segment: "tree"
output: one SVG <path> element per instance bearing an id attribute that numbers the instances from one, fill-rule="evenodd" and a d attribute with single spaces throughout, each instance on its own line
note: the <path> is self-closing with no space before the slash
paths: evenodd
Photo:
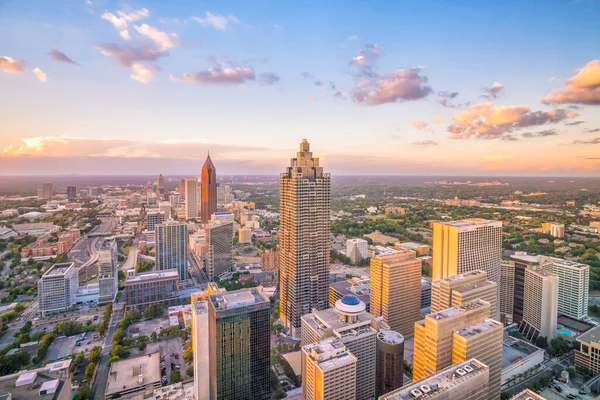
<path id="1" fill-rule="evenodd" d="M 113 335 L 112 340 L 114 341 L 112 342 L 122 343 L 123 339 L 127 336 L 125 330 L 121 328 L 118 328 Z"/>
<path id="2" fill-rule="evenodd" d="M 190 377 L 193 377 L 194 373 L 194 369 L 193 366 L 189 366 L 191 367 L 188 367 L 186 371 L 186 375 Z"/>
<path id="3" fill-rule="evenodd" d="M 546 337 L 542 336 L 538 336 L 535 342 L 535 344 L 536 346 L 541 348 L 544 349 L 548 348 L 548 342 Z"/>
<path id="4" fill-rule="evenodd" d="M 183 381 L 183 377 L 179 370 L 175 370 L 171 371 L 169 378 L 171 384 L 177 383 Z"/>
<path id="5" fill-rule="evenodd" d="M 186 348 L 184 352 L 183 353 L 183 358 L 186 363 L 188 363 L 192 361 L 193 359 L 193 351 L 192 347 L 191 342 L 189 342 L 186 344 Z"/>
<path id="6" fill-rule="evenodd" d="M 163 306 L 159 303 L 154 303 L 149 305 L 148 305 L 144 311 L 144 318 L 150 319 L 157 318 L 161 317 L 164 313 L 164 311 Z"/>
<path id="7" fill-rule="evenodd" d="M 158 340 L 158 336 L 156 332 L 157 331 L 153 331 L 151 334 L 151 341 L 153 342 L 157 342 Z"/>
<path id="8" fill-rule="evenodd" d="M 567 369 L 569 376 L 570 379 L 574 379 L 576 375 L 576 371 L 575 367 L 572 366 Z"/>
<path id="9" fill-rule="evenodd" d="M 78 392 L 75 395 L 72 400 L 91 400 L 92 398 L 92 392 L 90 387 L 86 386 L 81 388 L 80 388 Z"/>
<path id="10" fill-rule="evenodd" d="M 76 355 L 75 360 L 74 359 L 75 364 L 80 364 L 84 361 L 85 357 L 83 351 Z"/>
<path id="11" fill-rule="evenodd" d="M 89 361 L 92 362 L 97 363 L 99 360 L 101 355 L 102 349 L 100 346 L 95 346 L 90 350 Z"/>
<path id="12" fill-rule="evenodd" d="M 96 366 L 96 364 L 92 362 L 90 362 L 86 368 L 85 373 L 85 379 L 91 380 L 92 377 L 94 373 Z"/>
<path id="13" fill-rule="evenodd" d="M 139 350 L 143 352 L 147 346 L 147 343 L 146 342 L 142 342 L 138 347 Z"/>

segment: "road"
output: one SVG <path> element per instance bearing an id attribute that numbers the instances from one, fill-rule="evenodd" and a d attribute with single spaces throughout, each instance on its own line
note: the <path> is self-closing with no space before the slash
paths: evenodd
<path id="1" fill-rule="evenodd" d="M 559 372 L 569 367 L 572 362 L 572 352 L 559 358 L 554 358 L 549 360 L 544 363 L 542 368 L 538 372 L 511 386 L 502 388 L 502 392 L 513 395 L 531 386 L 536 382 L 540 380 L 543 375 L 545 375 L 551 378 L 553 372 Z"/>
<path id="2" fill-rule="evenodd" d="M 137 265 L 138 249 L 138 243 L 139 239 L 136 237 L 133 241 L 131 246 L 129 250 L 128 256 L 126 262 L 122 264 L 121 269 L 125 272 L 130 269 L 135 269 L 136 263 Z"/>
<path id="3" fill-rule="evenodd" d="M 200 265 L 200 261 L 196 255 L 188 248 L 188 262 L 190 266 L 190 270 L 192 279 L 194 281 L 194 285 L 204 289 L 209 282 L 208 278 L 203 269 Z"/>
<path id="4" fill-rule="evenodd" d="M 114 306 L 106 336 L 105 337 L 101 358 L 98 364 L 98 368 L 94 384 L 92 390 L 92 399 L 105 399 L 105 392 L 110 368 L 107 364 L 107 362 L 110 357 L 110 353 L 112 349 L 112 337 L 117 328 L 117 324 L 122 320 L 122 307 L 120 303 L 115 303 Z"/>
<path id="5" fill-rule="evenodd" d="M 17 322 L 15 321 L 9 324 L 9 328 L 8 329 L 0 340 L 0 348 L 15 341 L 14 335 L 23 327 L 27 320 L 33 317 L 37 311 L 38 305 L 37 297 L 26 307 L 21 316 L 21 320 Z"/>

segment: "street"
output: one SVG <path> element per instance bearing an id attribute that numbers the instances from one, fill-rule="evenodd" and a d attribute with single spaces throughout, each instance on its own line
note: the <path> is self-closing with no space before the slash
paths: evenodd
<path id="1" fill-rule="evenodd" d="M 559 358 L 547 360 L 536 373 L 526 378 L 511 386 L 506 386 L 501 389 L 503 393 L 515 394 L 531 386 L 544 375 L 545 375 L 551 378 L 553 372 L 559 372 L 568 368 L 570 365 L 571 352 Z"/>
<path id="2" fill-rule="evenodd" d="M 106 335 L 104 339 L 104 344 L 100 361 L 97 363 L 98 367 L 97 373 L 93 387 L 92 396 L 93 399 L 105 399 L 105 392 L 110 366 L 107 365 L 107 362 L 110 357 L 110 353 L 112 349 L 112 337 L 117 328 L 117 324 L 122 320 L 122 307 L 119 303 L 115 303 Z"/>
<path id="3" fill-rule="evenodd" d="M 8 329 L 0 340 L 0 346 L 4 346 L 10 343 L 14 342 L 15 338 L 13 337 L 15 333 L 19 331 L 23 327 L 27 320 L 33 317 L 37 311 L 38 304 L 37 297 L 25 308 L 22 314 L 19 321 L 14 321 L 10 323 Z"/>

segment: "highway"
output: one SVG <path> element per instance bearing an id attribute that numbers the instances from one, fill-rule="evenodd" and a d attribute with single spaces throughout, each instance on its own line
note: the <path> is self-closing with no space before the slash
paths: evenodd
<path id="1" fill-rule="evenodd" d="M 133 241 L 131 246 L 129 250 L 128 256 L 126 262 L 122 264 L 121 269 L 125 272 L 130 269 L 135 269 L 135 267 L 137 263 L 137 259 L 139 250 L 138 249 L 138 245 L 139 239 L 136 237 Z"/>

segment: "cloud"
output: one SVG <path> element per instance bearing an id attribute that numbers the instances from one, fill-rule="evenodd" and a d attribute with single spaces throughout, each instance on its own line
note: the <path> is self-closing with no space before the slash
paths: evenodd
<path id="1" fill-rule="evenodd" d="M 498 82 L 494 82 L 491 87 L 484 87 L 484 93 L 479 97 L 487 98 L 488 100 L 492 99 L 496 99 L 503 91 L 504 90 L 504 86 Z"/>
<path id="2" fill-rule="evenodd" d="M 24 71 L 25 63 L 24 61 L 19 61 L 7 56 L 0 56 L 0 70 L 5 72 L 16 73 L 20 73 Z"/>
<path id="3" fill-rule="evenodd" d="M 178 36 L 175 34 L 168 34 L 153 27 L 147 24 L 140 25 L 136 25 L 135 28 L 138 33 L 143 36 L 153 41 L 157 46 L 159 51 L 164 51 L 177 46 L 179 43 Z"/>
<path id="4" fill-rule="evenodd" d="M 499 138 L 523 128 L 541 125 L 548 123 L 556 123 L 569 118 L 573 118 L 578 115 L 574 112 L 568 112 L 563 109 L 554 109 L 546 112 L 540 111 L 531 111 L 530 106 L 516 106 L 496 107 L 490 102 L 471 105 L 465 110 L 455 115 L 453 119 L 454 123 L 447 128 L 454 139 L 468 138 L 472 137 L 487 139 L 494 139 Z"/>
<path id="5" fill-rule="evenodd" d="M 565 125 L 570 126 L 572 126 L 582 124 L 585 122 L 583 121 L 574 121 L 570 122 L 566 122 Z"/>
<path id="6" fill-rule="evenodd" d="M 218 64 L 208 70 L 195 73 L 185 73 L 182 75 L 177 76 L 171 75 L 170 79 L 174 81 L 180 81 L 189 83 L 206 84 L 242 84 L 248 81 L 255 81 L 255 76 L 254 69 L 250 67 L 226 67 L 220 64 Z"/>
<path id="7" fill-rule="evenodd" d="M 480 158 L 485 161 L 506 161 L 514 159 L 514 156 L 510 155 L 500 154 L 490 154 L 488 155 L 484 155 Z"/>
<path id="8" fill-rule="evenodd" d="M 384 49 L 379 45 L 375 44 L 367 44 L 364 48 L 358 51 L 356 56 L 349 62 L 349 65 L 355 66 L 360 70 L 360 74 L 366 76 L 374 76 L 373 69 L 374 65 L 382 54 Z"/>
<path id="9" fill-rule="evenodd" d="M 281 79 L 279 75 L 276 73 L 268 72 L 266 73 L 260 73 L 258 76 L 258 81 L 263 84 L 268 85 L 273 85 L 279 83 Z"/>
<path id="10" fill-rule="evenodd" d="M 587 128 L 586 127 L 585 132 L 589 133 L 593 133 L 600 132 L 600 128 L 595 128 L 593 129 Z"/>
<path id="11" fill-rule="evenodd" d="M 133 22 L 145 18 L 149 16 L 149 11 L 145 8 L 142 9 L 129 12 L 125 12 L 121 10 L 117 10 L 117 15 L 109 12 L 102 13 L 101 19 L 105 20 L 111 23 L 119 33 L 121 37 L 125 40 L 131 40 L 130 34 L 128 28 L 128 22 Z"/>
<path id="12" fill-rule="evenodd" d="M 436 124 L 442 123 L 441 122 L 443 118 L 442 116 L 435 116 L 432 118 L 432 122 Z"/>
<path id="13" fill-rule="evenodd" d="M 353 36 L 349 36 L 346 40 L 351 41 L 358 40 L 359 38 L 359 36 L 355 35 L 351 35 Z"/>
<path id="14" fill-rule="evenodd" d="M 420 119 L 415 119 L 417 120 L 412 121 L 412 125 L 417 129 L 421 131 L 421 130 L 425 129 L 428 125 L 425 121 Z"/>
<path id="15" fill-rule="evenodd" d="M 314 75 L 310 74 L 312 73 L 306 72 L 304 72 L 301 74 L 303 78 L 312 80 L 314 79 Z"/>
<path id="16" fill-rule="evenodd" d="M 204 27 L 209 27 L 221 31 L 226 31 L 230 24 L 235 24 L 240 22 L 238 18 L 232 15 L 226 16 L 219 15 L 206 12 L 205 18 L 196 17 L 192 17 L 193 20 L 197 22 Z"/>
<path id="17" fill-rule="evenodd" d="M 49 54 L 54 60 L 75 65 L 79 65 L 78 63 L 73 60 L 64 53 L 60 51 L 57 49 L 52 49 L 49 53 Z"/>
<path id="18" fill-rule="evenodd" d="M 574 144 L 600 144 L 600 137 L 596 137 L 596 138 L 584 140 L 575 140 L 571 143 Z"/>
<path id="19" fill-rule="evenodd" d="M 131 78 L 141 83 L 148 83 L 153 79 L 154 73 L 160 70 L 155 64 L 148 67 L 144 66 L 141 62 L 152 62 L 169 54 L 164 51 L 160 51 L 150 46 L 134 46 L 111 44 L 104 44 L 96 47 L 98 51 L 106 57 L 113 58 L 122 66 L 128 68 L 132 71 Z"/>
<path id="20" fill-rule="evenodd" d="M 317 101 L 314 97 L 310 96 L 308 97 L 307 98 L 307 102 L 315 102 Z"/>
<path id="21" fill-rule="evenodd" d="M 455 108 L 459 106 L 450 103 L 454 98 L 458 96 L 459 93 L 457 92 L 440 91 L 437 94 L 438 97 L 436 101 L 440 104 L 445 107 L 451 108 Z"/>
<path id="22" fill-rule="evenodd" d="M 414 145 L 423 146 L 438 145 L 438 142 L 431 140 L 425 140 L 421 141 L 416 141 L 412 143 Z"/>
<path id="23" fill-rule="evenodd" d="M 39 81 L 44 83 L 47 82 L 47 76 L 40 68 L 36 68 L 32 70 L 33 73 Z"/>
<path id="24" fill-rule="evenodd" d="M 539 132 L 525 132 L 521 134 L 522 137 L 527 138 L 545 137 L 558 135 L 558 132 L 554 129 L 546 129 L 548 130 L 543 130 Z"/>
<path id="25" fill-rule="evenodd" d="M 352 91 L 352 97 L 355 102 L 367 105 L 378 105 L 403 101 L 418 100 L 426 97 L 433 92 L 431 87 L 426 84 L 428 80 L 427 77 L 420 75 L 420 69 L 416 68 L 410 69 L 400 69 L 395 72 L 359 81 Z"/>
<path id="26" fill-rule="evenodd" d="M 555 90 L 542 99 L 543 104 L 570 103 L 593 105 L 600 105 L 600 60 L 592 60 L 583 67 L 579 69 L 577 74 L 566 81 L 566 86 L 562 88 Z"/>

